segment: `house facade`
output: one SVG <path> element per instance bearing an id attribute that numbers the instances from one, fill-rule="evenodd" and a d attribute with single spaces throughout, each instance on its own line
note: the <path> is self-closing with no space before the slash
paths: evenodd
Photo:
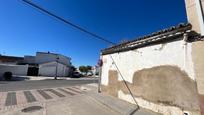
<path id="1" fill-rule="evenodd" d="M 44 76 L 56 76 L 54 75 L 61 76 L 68 76 L 70 72 L 71 64 L 71 58 L 58 54 L 47 52 L 48 53 L 44 52 L 37 52 L 36 55 L 36 62 L 39 66 L 39 74 L 37 75 Z"/>
<path id="2" fill-rule="evenodd" d="M 138 105 L 143 108 L 149 109 L 156 112 L 166 115 L 197 115 L 204 114 L 204 70 L 203 72 L 204 64 L 204 39 L 202 30 L 204 27 L 200 21 L 200 15 L 203 16 L 203 9 L 199 10 L 197 5 L 203 4 L 203 0 L 198 4 L 196 0 L 186 0 L 186 6 L 189 23 L 178 25 L 138 38 L 134 40 L 107 48 L 101 51 L 102 68 L 101 75 L 101 91 L 108 94 Z"/>

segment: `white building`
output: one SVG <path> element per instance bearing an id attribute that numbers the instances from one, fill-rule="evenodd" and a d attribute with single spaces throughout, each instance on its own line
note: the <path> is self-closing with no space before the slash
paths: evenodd
<path id="1" fill-rule="evenodd" d="M 14 75 L 26 76 L 27 74 L 28 69 L 28 65 L 20 65 L 6 64 L 0 64 L 0 77 L 2 77 L 5 72 L 12 72 L 13 76 Z"/>
<path id="2" fill-rule="evenodd" d="M 188 20 L 189 23 L 171 27 L 136 39 L 128 42 L 119 44 L 102 50 L 101 55 L 101 59 L 103 63 L 101 74 L 101 88 L 102 92 L 119 98 L 138 105 L 143 108 L 149 109 L 164 115 L 204 115 L 204 70 L 203 72 L 204 64 L 204 13 L 203 15 L 204 7 L 204 0 L 186 0 L 186 5 Z"/>
<path id="3" fill-rule="evenodd" d="M 64 76 L 69 76 L 71 65 L 71 58 L 58 54 L 47 52 L 38 52 L 37 51 L 36 56 L 27 56 L 27 55 L 23 57 L 5 56 L 0 56 L 0 73 L 2 76 L 4 72 L 12 72 L 14 76 L 15 75 L 21 75 L 36 76 L 40 75 L 41 76 Z"/>
<path id="4" fill-rule="evenodd" d="M 68 76 L 69 72 L 69 70 L 70 68 L 63 64 L 55 62 L 47 62 L 49 63 L 44 63 L 39 65 L 39 76 L 56 76 L 54 75 L 61 76 Z"/>
<path id="5" fill-rule="evenodd" d="M 35 63 L 39 65 L 39 71 L 38 75 L 43 76 L 68 76 L 69 74 L 70 69 L 71 65 L 71 61 L 70 63 L 71 58 L 64 56 L 60 54 L 58 54 L 47 52 L 48 53 L 44 52 L 37 52 L 36 54 Z"/>

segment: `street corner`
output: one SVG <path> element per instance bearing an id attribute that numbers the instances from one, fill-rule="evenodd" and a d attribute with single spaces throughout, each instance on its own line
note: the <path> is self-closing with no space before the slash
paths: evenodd
<path id="1" fill-rule="evenodd" d="M 26 106 L 45 103 L 51 101 L 64 100 L 68 98 L 72 98 L 75 96 L 82 95 L 86 93 L 86 90 L 84 90 L 79 86 L 74 86 L 70 87 L 62 87 L 54 88 L 42 89 L 28 90 L 18 91 L 0 92 L 1 99 L 0 97 L 0 110 L 1 112 L 6 111 L 12 110 L 13 112 L 13 109 L 17 109 L 18 111 L 18 108 L 26 107 Z"/>

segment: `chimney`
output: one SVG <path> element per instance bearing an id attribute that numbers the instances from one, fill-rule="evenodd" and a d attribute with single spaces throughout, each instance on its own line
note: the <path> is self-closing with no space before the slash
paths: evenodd
<path id="1" fill-rule="evenodd" d="M 186 10 L 187 14 L 188 22 L 192 24 L 192 30 L 193 30 L 198 33 L 202 35 L 203 37 L 204 33 L 204 13 L 203 15 L 204 7 L 204 0 L 185 0 L 186 6 Z"/>

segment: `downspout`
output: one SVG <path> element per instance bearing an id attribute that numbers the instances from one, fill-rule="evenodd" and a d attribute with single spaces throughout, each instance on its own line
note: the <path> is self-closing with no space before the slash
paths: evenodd
<path id="1" fill-rule="evenodd" d="M 99 73 L 98 86 L 98 93 L 101 93 L 101 82 L 102 68 L 102 64 L 98 64 L 99 66 Z M 102 52 L 100 55 L 100 60 L 102 60 Z"/>
<path id="2" fill-rule="evenodd" d="M 184 60 L 183 65 L 184 63 L 183 67 L 184 65 L 184 70 L 186 70 L 186 66 L 187 58 L 187 45 L 188 35 L 189 34 L 185 33 L 183 35 L 183 40 L 184 54 Z"/>
<path id="3" fill-rule="evenodd" d="M 198 16 L 199 20 L 198 18 L 200 26 L 201 35 L 204 36 L 204 22 L 203 11 L 203 7 L 201 3 L 201 0 L 195 0 L 196 4 L 197 14 L 198 12 Z"/>

